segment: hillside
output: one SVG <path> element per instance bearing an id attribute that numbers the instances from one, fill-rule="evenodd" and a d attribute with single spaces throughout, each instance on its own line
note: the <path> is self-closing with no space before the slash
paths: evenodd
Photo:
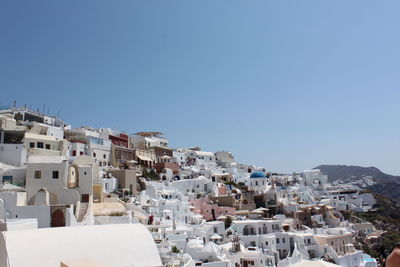
<path id="1" fill-rule="evenodd" d="M 315 169 L 319 169 L 325 174 L 327 174 L 330 182 L 344 182 L 354 184 L 362 188 L 370 190 L 375 193 L 382 195 L 397 202 L 398 206 L 400 203 L 400 176 L 395 176 L 384 173 L 375 167 L 348 166 L 346 165 L 321 165 L 314 168 Z"/>

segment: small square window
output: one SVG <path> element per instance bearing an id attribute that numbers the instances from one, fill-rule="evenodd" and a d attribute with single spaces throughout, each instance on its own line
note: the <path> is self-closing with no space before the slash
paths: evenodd
<path id="1" fill-rule="evenodd" d="M 41 171 L 35 171 L 34 174 L 34 178 L 37 179 L 41 179 Z"/>
<path id="2" fill-rule="evenodd" d="M 50 144 L 46 144 L 45 146 L 47 150 L 50 150 Z"/>
<path id="3" fill-rule="evenodd" d="M 59 177 L 59 171 L 53 171 L 52 179 L 53 178 L 54 179 L 58 179 Z"/>
<path id="4" fill-rule="evenodd" d="M 37 142 L 37 148 L 44 148 L 44 143 L 42 142 Z"/>
<path id="5" fill-rule="evenodd" d="M 35 147 L 35 143 L 34 142 L 30 142 L 30 148 L 34 148 Z"/>

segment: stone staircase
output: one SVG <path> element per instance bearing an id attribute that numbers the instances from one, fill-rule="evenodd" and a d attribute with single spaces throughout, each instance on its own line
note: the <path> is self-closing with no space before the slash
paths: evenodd
<path id="1" fill-rule="evenodd" d="M 86 214 L 88 209 L 89 203 L 80 203 L 80 207 L 77 218 L 77 222 L 82 222 L 84 218 L 84 217 Z"/>

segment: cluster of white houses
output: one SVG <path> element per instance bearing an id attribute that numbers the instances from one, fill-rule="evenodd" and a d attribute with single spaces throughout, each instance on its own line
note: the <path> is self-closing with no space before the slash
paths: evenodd
<path id="1" fill-rule="evenodd" d="M 0 267 L 13 266 L 17 267 L 28 266 L 34 261 L 36 266 L 196 266 L 215 267 L 232 266 L 236 267 L 271 266 L 309 266 L 310 261 L 317 262 L 322 266 L 377 267 L 377 262 L 362 251 L 357 241 L 360 236 L 378 241 L 381 234 L 372 224 L 365 222 L 351 222 L 343 216 L 346 211 L 366 212 L 375 205 L 374 197 L 353 186 L 331 185 L 319 169 L 290 174 L 271 174 L 263 168 L 237 163 L 231 152 L 222 151 L 214 152 L 203 151 L 199 147 L 171 148 L 167 138 L 160 132 L 140 132 L 132 135 L 106 128 L 95 129 L 90 127 L 73 128 L 58 118 L 23 108 L 12 108 L 0 110 L 0 243 Z"/>

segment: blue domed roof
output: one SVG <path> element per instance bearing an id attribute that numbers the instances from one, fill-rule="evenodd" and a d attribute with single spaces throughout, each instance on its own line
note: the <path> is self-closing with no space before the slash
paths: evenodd
<path id="1" fill-rule="evenodd" d="M 267 177 L 264 175 L 266 174 L 260 171 L 257 171 L 253 172 L 250 176 L 250 178 L 263 178 Z"/>

